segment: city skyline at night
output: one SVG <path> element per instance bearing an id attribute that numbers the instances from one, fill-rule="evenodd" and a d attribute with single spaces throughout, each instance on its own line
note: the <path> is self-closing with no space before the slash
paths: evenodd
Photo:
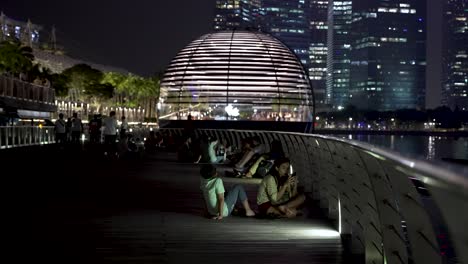
<path id="1" fill-rule="evenodd" d="M 51 0 L 40 3 L 33 1 L 12 1 L 6 0 L 0 8 L 8 16 L 21 21 L 31 20 L 34 24 L 38 24 L 48 28 L 56 27 L 58 42 L 67 48 L 68 53 L 89 61 L 120 67 L 139 74 L 148 75 L 163 71 L 170 61 L 182 47 L 202 34 L 210 32 L 213 28 L 216 1 L 212 0 L 192 2 L 184 0 L 154 4 L 146 3 L 136 6 L 129 5 L 122 1 L 113 1 L 111 6 L 105 1 L 99 2 L 83 1 L 78 5 L 73 5 L 73 9 L 62 2 Z M 429 109 L 441 105 L 441 82 L 440 43 L 442 39 L 440 22 L 442 17 L 439 1 L 428 1 L 428 42 L 432 44 L 427 46 L 428 53 L 432 55 L 427 58 L 427 89 L 426 104 Z M 320 79 L 313 86 L 319 87 Z M 180 11 L 182 5 L 187 12 Z M 323 68 L 316 64 L 315 69 Z M 318 87 L 315 91 L 320 92 Z M 174 16 L 175 11 L 178 15 Z"/>

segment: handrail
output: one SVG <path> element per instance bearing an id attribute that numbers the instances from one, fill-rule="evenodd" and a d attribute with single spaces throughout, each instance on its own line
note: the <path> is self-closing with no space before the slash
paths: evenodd
<path id="1" fill-rule="evenodd" d="M 464 171 L 452 170 L 434 165 L 424 161 L 404 157 L 393 151 L 387 150 L 365 143 L 328 136 L 285 132 L 202 129 L 195 132 L 198 137 L 203 134 L 226 139 L 234 145 L 240 145 L 240 138 L 257 135 L 267 144 L 274 139 L 280 140 L 286 153 L 292 161 L 305 190 L 315 199 L 320 200 L 320 206 L 327 210 L 329 218 L 338 220 L 337 228 L 341 234 L 351 236 L 350 248 L 353 252 L 365 254 L 367 263 L 456 263 L 468 263 L 468 231 L 465 227 L 468 220 L 468 210 L 463 209 L 468 203 L 468 178 Z M 180 136 L 184 129 L 174 129 L 166 128 L 158 131 L 167 131 Z M 439 235 L 448 236 L 446 240 L 439 239 Z M 448 252 L 452 246 L 454 253 Z M 137 133 L 143 133 L 144 129 Z"/>
<path id="2" fill-rule="evenodd" d="M 33 126 L 0 126 L 0 149 L 5 149 L 19 147 L 31 146 L 49 144 L 55 143 L 54 127 L 50 127 L 44 126 L 45 127 Z"/>
<path id="3" fill-rule="evenodd" d="M 365 143 L 328 136 L 287 132 L 199 129 L 194 131 L 197 136 L 206 135 L 224 139 L 234 145 L 240 146 L 241 138 L 259 136 L 262 142 L 269 148 L 269 142 L 275 139 L 281 141 L 285 152 L 291 160 L 305 191 L 314 199 L 318 200 L 321 207 L 326 211 L 329 218 L 337 220 L 337 228 L 342 235 L 351 237 L 350 248 L 354 253 L 365 254 L 366 263 L 468 263 L 468 231 L 465 227 L 468 220 L 468 213 L 465 208 L 468 203 L 468 178 L 464 172 L 435 166 L 427 162 L 403 157 L 394 152 Z M 53 142 L 53 127 L 0 127 L 0 147 L 4 148 L 7 137 L 6 147 L 17 146 L 26 143 L 44 144 Z M 148 137 L 149 130 L 142 128 L 134 128 L 132 133 L 141 138 Z M 178 136 L 183 136 L 183 129 L 160 128 L 153 131 L 170 132 Z M 38 140 L 28 141 L 28 131 L 32 131 Z M 14 136 L 14 129 L 21 131 Z"/>
<path id="4" fill-rule="evenodd" d="M 0 97 L 13 98 L 17 100 L 40 103 L 45 104 L 51 105 L 55 105 L 55 90 L 52 88 L 34 84 L 32 83 L 21 81 L 21 80 L 3 75 L 0 75 Z"/>

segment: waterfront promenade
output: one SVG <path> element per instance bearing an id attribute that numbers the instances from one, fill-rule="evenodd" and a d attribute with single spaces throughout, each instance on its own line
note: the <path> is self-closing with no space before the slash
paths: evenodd
<path id="1" fill-rule="evenodd" d="M 218 222 L 203 217 L 203 203 L 199 188 L 198 166 L 194 164 L 177 164 L 173 153 L 164 152 L 135 159 L 107 160 L 97 153 L 78 151 L 57 152 L 49 146 L 6 150 L 0 153 L 3 165 L 9 167 L 9 173 L 2 173 L 3 178 L 8 178 L 9 207 L 11 214 L 11 247 L 17 260 L 31 259 L 51 263 L 272 263 L 326 263 L 344 263 L 340 238 L 329 222 L 324 219 L 319 210 L 310 209 L 303 218 L 292 220 L 251 219 L 233 216 Z M 227 189 L 235 183 L 242 182 L 246 186 L 250 200 L 254 203 L 258 180 L 239 180 L 227 178 L 225 182 Z"/>

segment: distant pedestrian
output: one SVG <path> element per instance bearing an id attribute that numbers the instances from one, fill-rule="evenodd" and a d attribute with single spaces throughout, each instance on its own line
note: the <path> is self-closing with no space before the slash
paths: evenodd
<path id="1" fill-rule="evenodd" d="M 89 128 L 90 142 L 94 144 L 98 144 L 101 142 L 100 137 L 101 133 L 102 121 L 99 117 L 96 113 L 89 123 Z"/>
<path id="2" fill-rule="evenodd" d="M 126 134 L 128 129 L 128 122 L 126 121 L 126 117 L 124 116 L 121 117 L 120 134 L 120 138 L 122 139 L 126 138 Z"/>
<path id="3" fill-rule="evenodd" d="M 66 123 L 64 119 L 62 118 L 64 117 L 63 113 L 60 113 L 58 118 L 55 123 L 55 128 L 54 128 L 56 136 L 56 143 L 62 146 L 65 144 L 66 140 Z"/>
<path id="4" fill-rule="evenodd" d="M 103 133 L 104 135 L 105 151 L 104 155 L 116 155 L 117 151 L 116 145 L 117 131 L 117 125 L 118 127 L 117 121 L 115 115 L 116 115 L 115 111 L 111 111 L 109 115 L 109 117 L 105 118 L 103 122 L 104 129 Z"/>
<path id="5" fill-rule="evenodd" d="M 66 140 L 67 142 L 71 141 L 71 130 L 72 124 L 72 120 L 69 116 L 69 118 L 67 118 L 66 127 Z"/>
<path id="6" fill-rule="evenodd" d="M 77 113 L 73 113 L 73 117 L 71 123 L 71 129 L 72 143 L 77 144 L 79 144 L 79 142 L 81 135 L 83 131 L 83 127 L 82 120 L 79 118 Z"/>

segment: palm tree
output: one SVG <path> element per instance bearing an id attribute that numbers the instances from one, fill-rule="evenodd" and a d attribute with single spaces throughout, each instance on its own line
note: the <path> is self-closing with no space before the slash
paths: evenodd
<path id="1" fill-rule="evenodd" d="M 22 72 L 28 72 L 32 69 L 34 57 L 32 48 L 27 46 L 23 46 L 18 42 L 5 41 L 0 43 L 0 72 L 9 72 L 16 75 Z"/>

